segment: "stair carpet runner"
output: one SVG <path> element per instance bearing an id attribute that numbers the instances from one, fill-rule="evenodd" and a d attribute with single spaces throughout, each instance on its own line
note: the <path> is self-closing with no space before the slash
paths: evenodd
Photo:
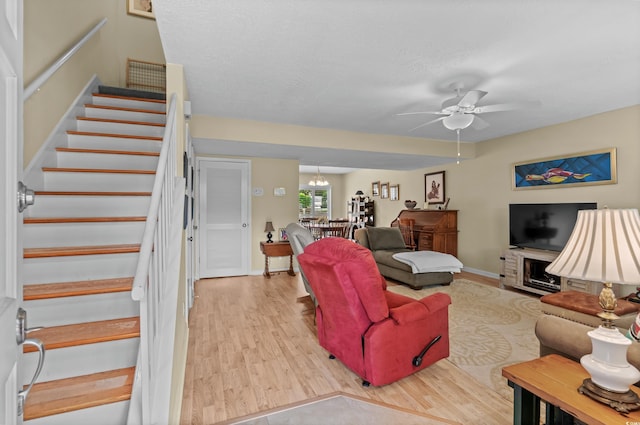
<path id="1" fill-rule="evenodd" d="M 77 118 L 77 130 L 67 131 L 67 146 L 56 148 L 57 167 L 42 167 L 44 187 L 35 189 L 36 203 L 24 212 L 24 298 L 29 326 L 38 326 L 27 336 L 42 340 L 46 350 L 44 367 L 36 384 L 32 387 L 25 406 L 24 421 L 28 424 L 53 424 L 94 423 L 97 414 L 104 423 L 125 423 L 130 399 L 140 334 L 139 305 L 131 299 L 130 293 L 161 145 L 166 116 L 164 100 L 134 98 L 96 93 L 91 104 L 85 105 L 85 115 Z M 24 384 L 28 384 L 37 365 L 38 353 L 32 346 L 25 346 L 21 368 Z"/>

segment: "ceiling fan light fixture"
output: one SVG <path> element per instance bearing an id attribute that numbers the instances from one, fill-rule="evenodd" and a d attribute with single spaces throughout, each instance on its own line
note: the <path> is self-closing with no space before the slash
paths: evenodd
<path id="1" fill-rule="evenodd" d="M 443 124 L 447 129 L 452 130 L 459 130 L 467 128 L 473 122 L 474 116 L 473 114 L 468 114 L 456 112 L 446 117 L 442 120 Z"/>

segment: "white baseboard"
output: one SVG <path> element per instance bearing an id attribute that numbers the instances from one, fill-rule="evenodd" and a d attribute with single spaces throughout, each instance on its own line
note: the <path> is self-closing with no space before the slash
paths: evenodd
<path id="1" fill-rule="evenodd" d="M 478 269 L 467 267 L 463 267 L 463 271 L 483 276 L 496 279 L 499 279 L 499 274 L 493 273 Z"/>

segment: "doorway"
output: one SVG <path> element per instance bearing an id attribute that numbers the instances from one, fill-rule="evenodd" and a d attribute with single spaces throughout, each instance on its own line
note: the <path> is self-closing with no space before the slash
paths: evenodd
<path id="1" fill-rule="evenodd" d="M 251 162 L 246 160 L 199 158 L 197 162 L 198 168 L 198 223 L 197 232 L 199 252 L 199 278 L 248 275 L 250 260 L 250 168 Z"/>

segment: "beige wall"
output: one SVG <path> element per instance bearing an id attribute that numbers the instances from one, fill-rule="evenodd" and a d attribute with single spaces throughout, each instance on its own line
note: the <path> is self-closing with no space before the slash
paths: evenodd
<path id="1" fill-rule="evenodd" d="M 466 267 L 497 274 L 499 270 L 499 255 L 508 245 L 508 203 L 567 202 L 597 202 L 599 207 L 624 208 L 640 208 L 640 169 L 637 165 L 640 155 L 640 106 L 636 106 L 477 144 L 475 159 L 441 167 L 405 172 L 361 170 L 345 177 L 345 191 L 350 192 L 366 187 L 365 193 L 371 194 L 371 181 L 387 181 L 400 184 L 400 203 L 375 198 L 376 225 L 387 226 L 404 206 L 403 201 L 407 199 L 417 200 L 419 208 L 424 203 L 424 173 L 445 170 L 446 197 L 451 197 L 449 208 L 459 210 L 459 257 Z M 513 163 L 558 155 L 572 154 L 610 147 L 617 147 L 618 184 L 578 187 L 560 187 L 531 190 L 513 190 L 511 176 Z"/>
<path id="2" fill-rule="evenodd" d="M 28 164 L 70 105 L 94 74 L 105 84 L 124 87 L 126 82 L 126 61 L 128 57 L 135 59 L 161 63 L 165 61 L 155 20 L 127 14 L 125 0 L 29 0 L 24 3 L 24 75 L 25 87 L 51 65 L 105 17 L 109 20 L 74 56 L 25 103 L 24 116 L 25 123 L 24 140 L 24 165 Z"/>
<path id="3" fill-rule="evenodd" d="M 259 158 L 251 158 L 251 182 L 252 188 L 263 188 L 263 196 L 252 196 L 251 203 L 252 234 L 251 250 L 252 256 L 251 265 L 252 271 L 263 270 L 265 260 L 259 248 L 259 242 L 267 240 L 264 228 L 266 221 L 270 218 L 276 231 L 273 235 L 274 240 L 278 240 L 278 229 L 283 227 L 292 222 L 297 222 L 298 212 L 298 169 L 299 165 L 297 160 L 279 160 Z M 284 257 L 270 259 L 270 268 L 274 270 L 283 269 L 289 267 L 289 259 Z M 286 196 L 274 196 L 274 188 L 285 187 Z"/>
<path id="4" fill-rule="evenodd" d="M 194 138 L 227 140 L 226 141 L 256 142 L 283 145 L 308 146 L 359 151 L 389 153 L 418 154 L 452 158 L 456 156 L 456 146 L 450 142 L 430 139 L 387 135 L 369 134 L 338 130 L 244 120 L 194 115 L 192 121 L 192 134 Z M 465 158 L 474 158 L 476 148 L 475 144 L 461 144 L 461 156 Z"/>

